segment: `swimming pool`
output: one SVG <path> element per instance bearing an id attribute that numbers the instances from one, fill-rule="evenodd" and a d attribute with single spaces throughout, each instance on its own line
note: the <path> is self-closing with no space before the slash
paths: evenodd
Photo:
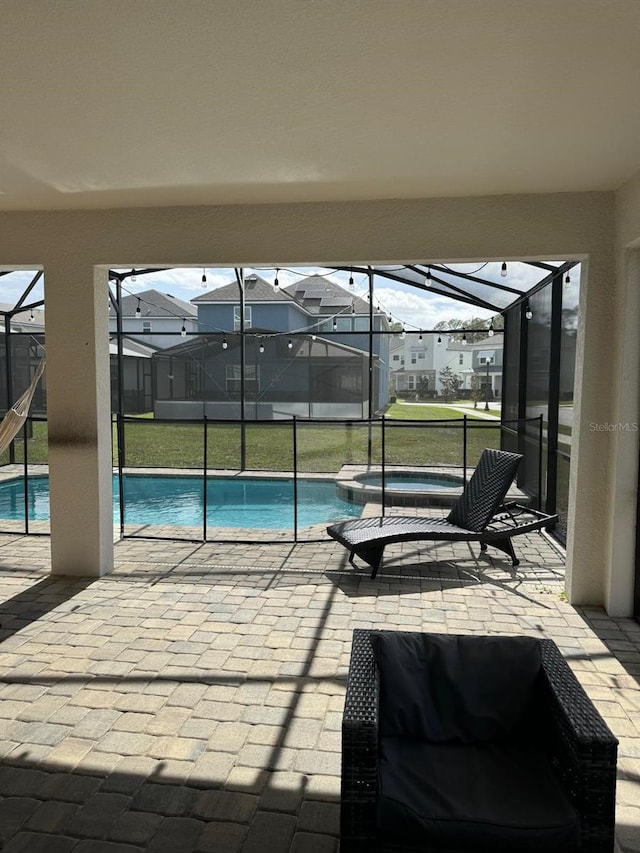
<path id="1" fill-rule="evenodd" d="M 207 526 L 245 529 L 285 530 L 294 528 L 294 483 L 292 479 L 231 477 L 210 477 L 207 481 Z M 203 482 L 200 477 L 159 475 L 123 475 L 124 523 L 203 527 Z M 361 508 L 339 498 L 333 481 L 298 479 L 298 528 L 359 515 Z M 20 478 L 0 483 L 0 518 L 18 520 L 24 519 L 24 481 Z M 35 476 L 28 479 L 28 500 L 29 520 L 49 520 L 49 485 L 47 476 Z M 120 501 L 118 479 L 113 476 L 114 524 L 120 524 Z"/>

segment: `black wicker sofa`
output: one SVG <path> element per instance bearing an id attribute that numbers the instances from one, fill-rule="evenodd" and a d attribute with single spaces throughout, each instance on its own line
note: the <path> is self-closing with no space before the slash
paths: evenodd
<path id="1" fill-rule="evenodd" d="M 552 641 L 526 637 L 468 636 L 354 630 L 342 729 L 341 853 L 363 853 L 409 851 L 425 853 L 587 853 L 612 853 L 614 841 L 617 742 Z"/>

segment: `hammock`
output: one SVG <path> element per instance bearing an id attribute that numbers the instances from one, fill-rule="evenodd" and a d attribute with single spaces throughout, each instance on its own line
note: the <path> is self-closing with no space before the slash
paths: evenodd
<path id="1" fill-rule="evenodd" d="M 45 369 L 45 358 L 42 358 L 36 369 L 32 380 L 28 388 L 16 402 L 13 407 L 9 410 L 0 424 L 0 453 L 3 453 L 9 446 L 25 423 L 34 394 L 38 383 Z"/>

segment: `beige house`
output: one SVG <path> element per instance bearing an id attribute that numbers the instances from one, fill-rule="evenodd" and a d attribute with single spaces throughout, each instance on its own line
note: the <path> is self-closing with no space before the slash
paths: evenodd
<path id="1" fill-rule="evenodd" d="M 108 267 L 269 265 L 536 260 L 582 261 L 567 559 L 567 594 L 573 603 L 602 603 L 610 614 L 632 614 L 636 558 L 640 360 L 640 116 L 638 105 L 640 5 L 632 0 L 594 4 L 571 0 L 538 3 L 351 0 L 306 4 L 304 16 L 297 2 L 180 3 L 156 0 L 151 23 L 147 4 L 87 2 L 81 4 L 3 3 L 2 93 L 3 143 L 0 155 L 0 266 L 45 270 L 46 282 L 52 567 L 56 573 L 98 576 L 113 566 L 107 281 Z"/>

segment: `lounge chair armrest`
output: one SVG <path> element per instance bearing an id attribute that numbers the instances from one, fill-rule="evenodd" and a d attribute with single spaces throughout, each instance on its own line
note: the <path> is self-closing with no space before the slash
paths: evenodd
<path id="1" fill-rule="evenodd" d="M 370 850 L 375 833 L 375 809 L 377 788 L 378 732 L 378 706 L 379 680 L 370 640 L 370 631 L 357 629 L 354 633 L 342 726 L 341 837 L 343 851 Z"/>

